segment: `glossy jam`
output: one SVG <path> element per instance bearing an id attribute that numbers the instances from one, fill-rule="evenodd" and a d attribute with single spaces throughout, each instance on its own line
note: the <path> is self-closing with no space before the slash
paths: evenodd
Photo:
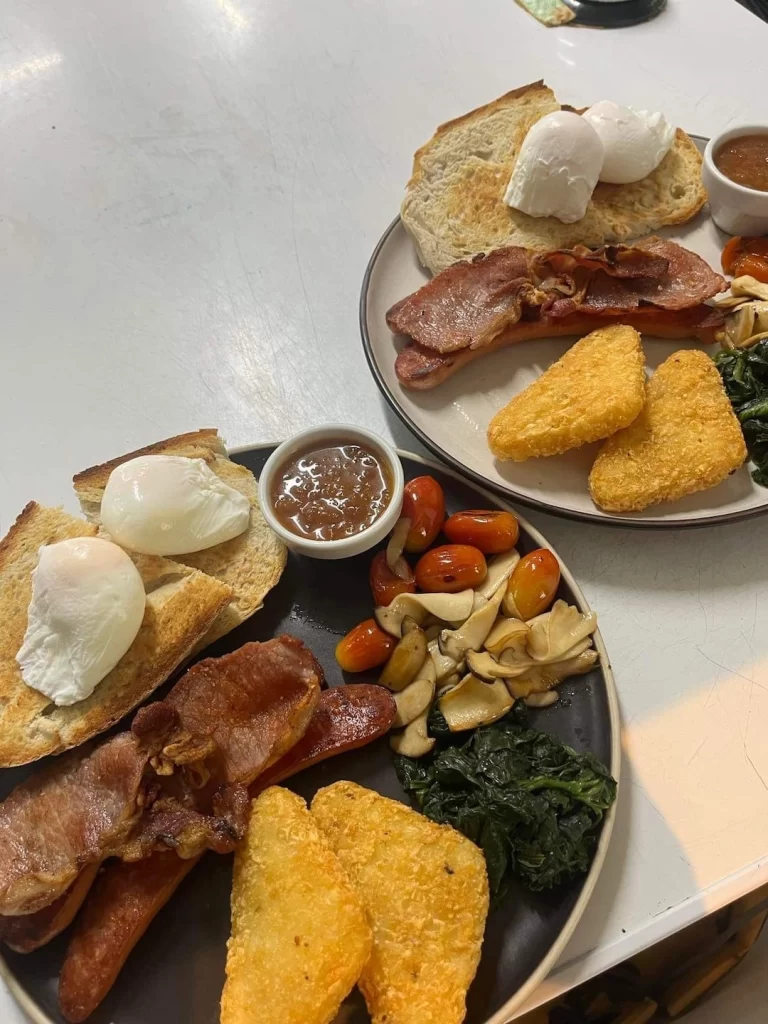
<path id="1" fill-rule="evenodd" d="M 737 184 L 759 191 L 768 192 L 768 135 L 746 135 L 729 140 L 715 152 L 714 161 L 720 172 Z"/>
<path id="2" fill-rule="evenodd" d="M 372 525 L 386 509 L 391 500 L 393 482 L 387 465 L 370 450 L 355 444 L 340 440 L 320 449 L 309 450 L 290 458 L 275 475 L 272 491 L 272 499 L 275 515 L 286 529 L 303 538 L 320 541 L 332 541 L 357 535 Z"/>

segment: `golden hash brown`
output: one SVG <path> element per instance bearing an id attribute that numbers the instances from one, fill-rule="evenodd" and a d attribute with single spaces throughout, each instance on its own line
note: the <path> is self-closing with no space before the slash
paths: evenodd
<path id="1" fill-rule="evenodd" d="M 496 458 L 519 461 L 539 456 L 551 456 L 609 436 L 632 422 L 642 410 L 645 396 L 644 356 L 640 336 L 634 328 L 622 324 L 596 330 L 578 342 L 526 389 L 517 395 L 493 417 L 488 429 L 488 443 Z"/>
<path id="2" fill-rule="evenodd" d="M 220 1024 L 329 1024 L 355 983 L 370 953 L 372 937 L 362 902 L 303 800 L 288 790 L 272 786 L 253 801 L 246 838 L 236 853 L 232 897 L 232 935 L 228 944 L 226 976 L 221 1005 Z"/>
<path id="3" fill-rule="evenodd" d="M 460 1024 L 466 1014 L 466 994 L 479 962 L 489 899 L 485 860 L 478 847 L 449 826 L 440 826 L 402 804 L 348 782 L 339 782 L 318 792 L 312 804 L 312 812 L 360 893 L 373 928 L 373 952 L 358 982 L 374 1024 Z"/>
<path id="4" fill-rule="evenodd" d="M 718 371 L 709 356 L 699 350 L 683 350 L 675 353 L 659 366 L 648 385 L 646 403 L 640 416 L 628 427 L 608 439 L 599 452 L 589 477 L 590 492 L 595 503 L 606 510 L 618 512 L 637 511 L 660 502 L 675 500 L 689 494 L 714 487 L 742 465 L 747 453 L 740 425 L 725 393 Z"/>

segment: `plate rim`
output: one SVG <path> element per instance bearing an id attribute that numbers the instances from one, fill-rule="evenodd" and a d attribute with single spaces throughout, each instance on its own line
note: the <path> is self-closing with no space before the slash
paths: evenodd
<path id="1" fill-rule="evenodd" d="M 394 413 L 426 448 L 461 476 L 507 500 L 512 500 L 537 511 L 573 521 L 616 528 L 652 530 L 701 529 L 726 523 L 741 522 L 768 514 L 768 498 L 764 506 L 746 510 L 721 513 L 707 517 L 691 516 L 674 520 L 662 520 L 645 517 L 635 519 L 567 509 L 520 493 L 512 488 L 489 480 L 447 452 L 416 423 L 400 404 L 396 395 L 386 383 L 375 358 L 368 325 L 368 298 L 373 272 L 381 253 L 389 238 L 401 222 L 399 213 L 387 227 L 377 243 L 367 264 L 361 286 L 358 310 L 360 331 L 364 352 L 369 369 L 379 390 Z M 708 141 L 704 136 L 690 135 L 692 139 L 704 144 Z"/>
<path id="2" fill-rule="evenodd" d="M 556 964 L 573 934 L 593 894 L 605 863 L 615 821 L 618 800 L 618 795 L 604 819 L 599 841 L 580 893 L 565 923 L 540 962 L 525 982 L 485 1024 L 508 1024 L 510 1018 L 528 999 Z M 620 710 L 614 675 L 599 626 L 594 635 L 605 685 L 611 734 L 611 772 L 620 789 L 622 760 Z M 505 497 L 493 492 L 489 487 L 472 480 L 472 486 L 493 502 L 513 512 L 522 526 L 537 544 L 549 548 L 558 559 L 562 575 L 575 596 L 582 612 L 592 610 L 580 587 L 558 553 L 537 528 L 508 503 Z M 0 951 L 0 976 L 18 1004 L 34 1024 L 55 1024 L 16 977 Z M 451 467 L 444 466 L 420 455 L 397 447 L 397 455 L 447 474 L 461 483 L 466 483 L 465 474 Z M 228 454 L 233 455 L 275 447 L 279 442 L 272 441 L 228 447 Z"/>

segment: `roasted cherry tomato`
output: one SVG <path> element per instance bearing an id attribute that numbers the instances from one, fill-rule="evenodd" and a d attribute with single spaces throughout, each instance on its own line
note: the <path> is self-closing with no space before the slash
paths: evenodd
<path id="1" fill-rule="evenodd" d="M 415 576 L 417 585 L 422 591 L 455 593 L 480 584 L 485 578 L 487 571 L 486 561 L 482 552 L 475 547 L 467 545 L 452 544 L 438 547 L 426 552 L 420 559 L 415 568 Z"/>
<path id="2" fill-rule="evenodd" d="M 511 512 L 500 510 L 467 510 L 451 515 L 445 522 L 443 530 L 449 541 L 458 544 L 467 544 L 477 548 L 486 555 L 509 551 L 516 544 L 519 534 L 519 527 L 517 519 Z"/>
<path id="3" fill-rule="evenodd" d="M 391 570 L 387 562 L 385 551 L 381 551 L 373 558 L 369 573 L 369 581 L 374 601 L 377 606 L 388 606 L 394 598 L 402 593 L 415 593 L 416 586 L 414 577 L 409 566 L 409 574 L 407 579 L 403 579 Z"/>
<path id="4" fill-rule="evenodd" d="M 396 639 L 382 630 L 374 619 L 370 618 L 355 626 L 337 645 L 335 653 L 337 661 L 343 670 L 351 673 L 365 671 L 384 664 L 397 643 Z"/>
<path id="5" fill-rule="evenodd" d="M 412 521 L 404 549 L 410 553 L 419 553 L 424 551 L 432 544 L 439 533 L 445 520 L 445 500 L 443 491 L 439 483 L 432 476 L 420 476 L 405 483 L 402 511 L 402 516 L 408 517 Z"/>
<path id="6" fill-rule="evenodd" d="M 544 612 L 554 599 L 560 580 L 560 568 L 557 560 L 550 550 L 542 548 L 533 551 L 524 556 L 514 569 L 507 586 L 507 595 L 512 599 L 521 619 L 526 621 Z"/>
<path id="7" fill-rule="evenodd" d="M 721 261 L 723 270 L 735 277 L 749 275 L 760 281 L 768 283 L 768 238 L 736 236 L 729 241 L 723 250 Z"/>

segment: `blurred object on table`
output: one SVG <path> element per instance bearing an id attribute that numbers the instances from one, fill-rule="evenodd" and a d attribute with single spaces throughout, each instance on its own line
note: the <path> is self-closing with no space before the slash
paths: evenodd
<path id="1" fill-rule="evenodd" d="M 516 1020 L 516 1024 L 656 1024 L 679 1020 L 695 1008 L 704 1004 L 722 980 L 741 962 L 757 941 L 768 918 L 768 886 L 764 886 L 608 971 L 568 992 L 565 996 Z M 763 1020 L 761 1010 L 754 1020 Z"/>
<path id="2" fill-rule="evenodd" d="M 768 0 L 736 0 L 744 7 L 765 21 L 768 21 Z"/>
<path id="3" fill-rule="evenodd" d="M 571 8 L 576 15 L 576 24 L 596 26 L 611 28 L 625 27 L 649 20 L 662 12 L 666 8 L 667 0 L 564 0 L 567 6 Z"/>
<path id="4" fill-rule="evenodd" d="M 577 15 L 561 0 L 516 0 L 516 2 L 546 26 L 558 26 L 574 20 Z"/>

